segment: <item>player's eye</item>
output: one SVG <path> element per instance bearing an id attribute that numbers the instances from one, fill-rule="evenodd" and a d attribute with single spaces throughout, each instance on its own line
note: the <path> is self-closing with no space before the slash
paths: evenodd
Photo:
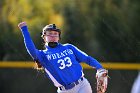
<path id="1" fill-rule="evenodd" d="M 48 36 L 58 37 L 59 35 L 59 33 L 51 32 L 46 33 L 47 37 Z"/>

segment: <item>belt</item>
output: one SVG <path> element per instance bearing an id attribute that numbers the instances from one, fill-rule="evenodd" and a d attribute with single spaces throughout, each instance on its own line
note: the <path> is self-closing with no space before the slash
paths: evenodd
<path id="1" fill-rule="evenodd" d="M 77 85 L 82 81 L 83 81 L 84 78 L 82 76 L 80 79 L 74 82 L 64 86 L 59 87 L 61 91 L 62 90 L 64 89 L 65 90 L 71 89 Z"/>

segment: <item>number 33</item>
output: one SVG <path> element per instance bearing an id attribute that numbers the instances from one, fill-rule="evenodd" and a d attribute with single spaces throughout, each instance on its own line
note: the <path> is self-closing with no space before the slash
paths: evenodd
<path id="1" fill-rule="evenodd" d="M 71 59 L 68 57 L 63 58 L 65 59 L 59 59 L 57 63 L 61 63 L 60 64 L 59 68 L 62 69 L 64 69 L 66 67 L 70 67 L 72 64 Z"/>

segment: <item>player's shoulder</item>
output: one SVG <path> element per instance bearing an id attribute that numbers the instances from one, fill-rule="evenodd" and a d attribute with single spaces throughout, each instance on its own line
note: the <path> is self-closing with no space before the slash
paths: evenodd
<path id="1" fill-rule="evenodd" d="M 74 47 L 74 45 L 69 43 L 61 44 L 64 46 L 70 47 Z"/>

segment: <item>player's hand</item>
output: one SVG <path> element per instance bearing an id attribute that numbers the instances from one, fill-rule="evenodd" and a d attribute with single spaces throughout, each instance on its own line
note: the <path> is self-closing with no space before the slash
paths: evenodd
<path id="1" fill-rule="evenodd" d="M 106 89 L 107 91 L 108 79 L 108 70 L 104 69 L 100 69 L 96 71 L 98 72 L 96 74 L 97 84 L 97 93 L 105 93 Z"/>
<path id="2" fill-rule="evenodd" d="M 18 26 L 20 29 L 25 26 L 27 26 L 26 22 L 22 22 L 18 24 Z"/>

